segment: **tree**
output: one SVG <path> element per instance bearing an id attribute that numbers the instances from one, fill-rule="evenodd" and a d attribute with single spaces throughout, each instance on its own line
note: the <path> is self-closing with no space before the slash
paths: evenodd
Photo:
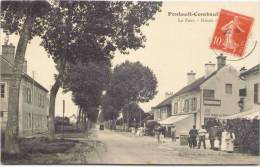
<path id="1" fill-rule="evenodd" d="M 140 108 L 138 104 L 134 103 L 130 103 L 126 105 L 122 108 L 123 118 L 123 122 L 127 123 L 128 127 L 130 124 L 130 126 L 134 126 L 136 127 L 139 123 L 139 126 L 141 126 L 143 118 L 144 118 L 144 111 Z"/>
<path id="2" fill-rule="evenodd" d="M 110 61 L 113 56 L 114 51 L 117 50 L 124 54 L 128 54 L 128 49 L 137 49 L 141 47 L 144 47 L 145 37 L 140 28 L 144 25 L 148 25 L 148 21 L 155 18 L 153 16 L 159 11 L 162 3 L 160 2 L 101 2 L 75 1 L 71 2 L 65 1 L 61 1 L 58 7 L 52 10 L 54 14 L 50 14 L 46 22 L 47 26 L 46 33 L 42 36 L 43 40 L 42 44 L 46 50 L 56 63 L 59 64 L 59 73 L 56 78 L 56 80 L 50 91 L 50 105 L 49 109 L 50 117 L 50 133 L 53 138 L 54 136 L 53 119 L 55 115 L 55 98 L 61 84 L 65 68 L 67 62 L 71 63 L 76 63 L 80 61 L 87 63 L 91 61 L 99 62 L 100 61 Z M 61 28 L 62 26 L 65 22 L 66 28 Z"/>
<path id="3" fill-rule="evenodd" d="M 8 117 L 6 130 L 5 135 L 5 152 L 9 154 L 15 154 L 20 152 L 19 146 L 17 141 L 19 128 L 18 125 L 19 96 L 19 92 L 21 79 L 22 69 L 24 61 L 26 49 L 29 42 L 35 35 L 41 35 L 44 25 L 40 24 L 40 21 L 44 15 L 48 12 L 50 8 L 50 4 L 46 1 L 1 1 L 1 20 L 2 26 L 8 34 L 16 33 L 20 36 L 17 47 L 15 57 L 13 68 L 13 74 L 11 78 L 9 90 L 8 107 Z"/>
<path id="4" fill-rule="evenodd" d="M 108 89 L 106 97 L 107 102 L 103 104 L 104 112 L 110 112 L 103 115 L 108 115 L 112 113 L 111 109 L 113 109 L 113 115 L 119 115 L 117 114 L 123 108 L 128 107 L 129 104 L 135 104 L 141 102 L 147 102 L 152 99 L 157 93 L 156 89 L 157 87 L 157 81 L 156 77 L 153 73 L 149 67 L 145 67 L 139 62 L 132 63 L 128 61 L 116 66 L 113 71 L 110 83 L 110 87 Z M 131 113 L 127 112 L 123 112 L 124 120 L 129 121 Z M 109 119 L 108 116 L 104 118 Z M 127 111 L 132 111 L 130 110 L 124 110 Z"/>
<path id="5" fill-rule="evenodd" d="M 110 93 L 111 91 L 112 96 L 121 100 L 120 108 L 121 108 L 126 104 L 130 103 L 131 102 L 147 102 L 151 100 L 157 93 L 156 89 L 157 87 L 157 81 L 156 77 L 153 73 L 149 67 L 145 67 L 139 62 L 132 63 L 128 61 L 125 62 L 115 67 L 112 75 Z"/>
<path id="6" fill-rule="evenodd" d="M 75 104 L 79 106 L 81 114 L 78 115 L 83 115 L 80 120 L 83 120 L 86 127 L 86 121 L 85 123 L 86 117 L 93 122 L 96 122 L 98 114 L 98 107 L 101 103 L 102 92 L 107 88 L 110 76 L 111 71 L 110 70 L 110 66 L 106 66 L 102 64 L 99 64 L 92 62 L 86 64 L 79 62 L 77 65 L 71 64 L 64 76 L 64 88 L 65 92 L 72 91 L 72 99 Z"/>

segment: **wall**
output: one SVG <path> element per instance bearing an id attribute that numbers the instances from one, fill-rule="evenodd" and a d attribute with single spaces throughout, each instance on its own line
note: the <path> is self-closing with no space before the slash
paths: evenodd
<path id="1" fill-rule="evenodd" d="M 159 121 L 159 120 L 163 120 L 171 116 L 171 108 L 173 107 L 169 106 L 165 106 L 158 108 L 154 109 L 156 108 L 152 109 L 154 110 L 154 120 Z"/>
<path id="2" fill-rule="evenodd" d="M 46 92 L 39 88 L 35 86 L 35 91 L 34 102 L 33 104 L 29 104 L 26 102 L 25 93 L 24 87 L 28 87 L 32 88 L 32 83 L 29 82 L 24 80 L 24 77 L 21 82 L 19 96 L 19 136 L 23 137 L 25 136 L 32 135 L 32 133 L 45 132 L 47 131 L 47 123 L 48 109 L 49 103 L 48 96 L 47 92 Z M 7 121 L 8 109 L 8 96 L 9 92 L 8 90 L 10 83 L 10 74 L 9 76 L 3 75 L 1 75 L 1 82 L 7 83 L 6 84 L 6 94 L 5 98 L 1 98 L 0 103 L 1 101 L 1 112 L 4 112 L 3 116 L 0 121 L 2 130 L 5 130 Z M 38 104 L 38 95 L 39 93 L 43 95 L 44 99 L 44 105 L 40 106 Z M 33 119 L 31 116 L 29 120 L 29 113 L 32 117 L 32 114 L 35 115 L 34 124 L 34 128 L 32 131 L 32 123 Z"/>
<path id="3" fill-rule="evenodd" d="M 246 76 L 245 78 L 246 84 L 245 82 L 246 86 L 246 91 L 247 95 L 244 100 L 244 110 L 249 110 L 254 108 L 255 107 L 259 106 L 260 104 L 255 104 L 254 101 L 254 84 L 259 83 L 260 85 L 260 72 L 252 74 Z M 258 94 L 258 102 L 260 102 L 260 88 L 258 88 L 259 93 Z"/>
<path id="4" fill-rule="evenodd" d="M 47 121 L 48 111 L 48 104 L 49 106 L 48 96 L 47 92 L 44 91 L 38 87 L 32 84 L 32 83 L 25 80 L 22 80 L 21 86 L 20 99 L 22 102 L 20 108 L 20 122 L 19 131 L 21 136 L 25 136 L 34 134 L 39 133 L 47 132 L 48 128 L 47 125 L 48 119 Z M 34 93 L 33 92 L 31 103 L 28 103 L 26 93 L 26 89 L 30 88 Z M 43 104 L 40 105 L 39 98 L 39 94 L 43 96 L 44 100 Z"/>
<path id="5" fill-rule="evenodd" d="M 191 129 L 194 124 L 194 115 L 192 114 L 189 115 L 191 116 L 187 118 L 178 122 L 174 123 L 176 130 L 176 136 L 178 137 L 181 135 L 179 134 L 184 134 L 188 135 L 189 134 L 189 130 Z"/>
<path id="6" fill-rule="evenodd" d="M 202 109 L 201 107 L 202 113 L 202 117 L 209 118 L 209 117 L 213 117 L 217 118 L 221 116 L 225 116 L 234 114 L 240 112 L 240 107 L 239 109 L 238 101 L 240 100 L 239 96 L 239 92 L 240 86 L 241 85 L 243 81 L 239 78 L 239 73 L 232 66 L 228 65 L 226 65 L 221 69 L 212 77 L 203 83 L 201 86 L 202 91 L 205 89 L 214 89 L 215 91 L 215 99 L 220 100 L 221 100 L 221 104 L 216 106 L 210 105 L 204 105 L 203 103 L 205 102 L 202 102 Z M 225 84 L 232 84 L 232 94 L 227 94 L 225 91 Z M 202 124 L 204 124 L 204 118 L 202 118 Z"/>
<path id="7" fill-rule="evenodd" d="M 193 91 L 195 92 L 190 92 L 183 94 L 179 96 L 174 97 L 172 101 L 172 115 L 184 114 L 195 113 L 196 113 L 196 117 L 194 118 L 193 116 L 193 121 L 192 119 L 191 123 L 193 126 L 195 122 L 196 127 L 198 127 L 200 126 L 199 122 L 200 124 L 200 91 Z M 196 110 L 191 111 L 190 108 L 191 108 L 189 105 L 189 112 L 184 112 L 184 108 L 185 100 L 189 100 L 189 104 L 192 98 L 196 98 L 197 100 L 197 105 Z M 177 113 L 174 113 L 174 104 L 177 103 L 178 103 L 178 108 Z"/>
<path id="8" fill-rule="evenodd" d="M 0 118 L 0 122 L 1 128 L 3 131 L 6 127 L 7 122 L 8 108 L 8 94 L 9 92 L 8 87 L 9 89 L 8 84 L 8 79 L 5 77 L 1 75 L 1 80 L 0 82 L 5 84 L 5 97 L 3 98 L 0 97 L 0 111 L 2 115 Z"/>

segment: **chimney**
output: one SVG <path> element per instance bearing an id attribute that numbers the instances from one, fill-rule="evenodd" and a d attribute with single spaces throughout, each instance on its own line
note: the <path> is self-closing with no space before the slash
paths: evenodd
<path id="1" fill-rule="evenodd" d="M 243 66 L 240 70 L 240 74 L 244 73 L 244 72 L 248 70 L 244 67 Z"/>
<path id="2" fill-rule="evenodd" d="M 188 73 L 187 74 L 187 84 L 189 84 L 193 82 L 194 80 L 195 82 L 195 77 L 196 73 L 192 72 L 194 71 L 192 70 Z"/>
<path id="3" fill-rule="evenodd" d="M 26 73 L 27 73 L 27 60 L 24 60 L 23 67 L 23 72 Z"/>
<path id="4" fill-rule="evenodd" d="M 217 58 L 218 68 L 219 69 L 225 66 L 226 64 L 226 58 L 227 57 L 223 56 L 222 52 Z"/>
<path id="5" fill-rule="evenodd" d="M 173 92 L 165 92 L 165 98 L 167 98 L 173 95 Z"/>
<path id="6" fill-rule="evenodd" d="M 8 63 L 12 65 L 14 64 L 15 50 L 15 46 L 14 46 L 10 43 L 11 44 L 4 43 L 6 44 L 2 45 L 2 57 L 6 60 L 4 61 L 8 61 Z"/>
<path id="7" fill-rule="evenodd" d="M 215 64 L 213 64 L 210 60 L 210 62 L 205 64 L 205 77 L 207 77 L 211 75 L 215 70 Z"/>

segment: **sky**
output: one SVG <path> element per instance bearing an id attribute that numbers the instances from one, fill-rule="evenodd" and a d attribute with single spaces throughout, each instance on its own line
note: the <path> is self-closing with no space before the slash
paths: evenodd
<path id="1" fill-rule="evenodd" d="M 165 99 L 165 92 L 176 92 L 187 84 L 187 73 L 193 70 L 196 74 L 196 79 L 204 75 L 205 71 L 204 64 L 209 62 L 216 63 L 216 54 L 220 53 L 209 48 L 210 43 L 214 32 L 218 16 L 189 16 L 185 17 L 177 16 L 168 16 L 169 12 L 175 13 L 178 12 L 207 12 L 214 13 L 218 12 L 222 9 L 228 10 L 245 15 L 250 16 L 254 18 L 254 23 L 248 41 L 245 53 L 248 53 L 253 47 L 255 41 L 259 41 L 260 33 L 260 2 L 210 2 L 163 2 L 162 11 L 155 16 L 155 20 L 151 21 L 149 25 L 142 28 L 147 40 L 144 47 L 136 51 L 130 51 L 130 55 L 122 55 L 117 51 L 112 62 L 114 66 L 128 60 L 132 62 L 140 61 L 143 65 L 147 66 L 153 71 L 157 78 L 158 82 L 158 93 L 151 102 L 143 103 L 139 103 L 146 113 L 153 107 Z M 52 59 L 48 57 L 43 47 L 40 46 L 41 38 L 35 37 L 30 43 L 26 51 L 26 58 L 28 62 L 28 74 L 32 77 L 32 71 L 35 71 L 35 79 L 49 90 L 54 81 L 54 74 L 57 73 Z M 71 100 L 71 93 L 62 94 L 60 89 L 56 99 L 56 115 L 62 115 L 62 100 L 66 100 L 66 106 L 65 115 L 70 116 L 77 113 L 77 108 Z M 248 57 L 240 61 L 227 61 L 227 63 L 233 66 L 238 70 L 244 66 L 248 68 L 255 66 L 259 61 L 260 56 L 259 43 L 258 44 L 252 54 Z M 18 37 L 12 34 L 9 41 L 17 46 Z M 228 60 L 234 60 L 238 58 L 228 54 L 224 54 Z"/>

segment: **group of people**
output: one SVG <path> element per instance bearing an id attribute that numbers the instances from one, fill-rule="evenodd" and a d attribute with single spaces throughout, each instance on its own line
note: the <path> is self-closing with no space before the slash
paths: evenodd
<path id="1" fill-rule="evenodd" d="M 202 125 L 201 129 L 197 130 L 195 124 L 192 129 L 189 132 L 188 142 L 190 148 L 194 148 L 198 147 L 199 150 L 202 144 L 203 144 L 204 149 L 206 149 L 206 139 L 209 139 L 210 143 L 210 148 L 214 150 L 220 150 L 229 152 L 233 152 L 234 148 L 234 145 L 235 135 L 232 129 L 230 128 L 222 128 L 218 126 L 213 126 L 208 128 L 208 131 L 206 130 L 204 125 Z M 197 141 L 198 139 L 198 143 Z"/>
<path id="2" fill-rule="evenodd" d="M 206 131 L 204 126 L 201 126 L 203 127 L 199 130 L 197 130 L 195 124 L 192 129 L 189 131 L 189 135 L 188 140 L 189 146 L 190 148 L 194 148 L 197 147 L 197 138 L 199 138 L 198 146 L 199 150 L 202 143 L 205 150 L 206 148 L 206 141 L 205 143 L 206 137 L 207 131 Z"/>
<path id="3" fill-rule="evenodd" d="M 161 143 L 165 141 L 164 140 L 166 132 L 166 131 L 165 127 L 159 125 L 159 126 L 155 128 L 155 137 L 157 141 L 158 145 L 159 144 Z"/>

